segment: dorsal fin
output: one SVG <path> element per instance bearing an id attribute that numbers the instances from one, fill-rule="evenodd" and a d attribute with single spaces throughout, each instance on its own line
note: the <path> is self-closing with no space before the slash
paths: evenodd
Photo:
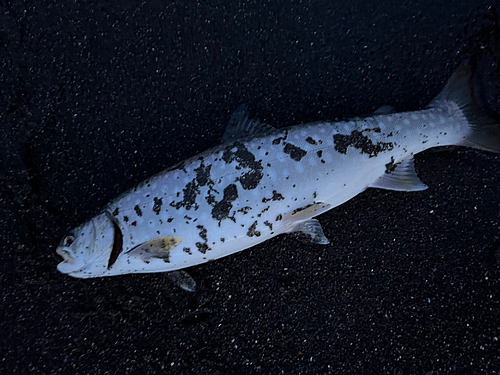
<path id="1" fill-rule="evenodd" d="M 236 110 L 231 117 L 222 138 L 221 143 L 229 143 L 245 137 L 254 136 L 261 134 L 266 134 L 275 130 L 272 126 L 261 122 L 257 119 L 249 119 L 249 112 L 246 106 L 242 103 Z"/>
<path id="2" fill-rule="evenodd" d="M 386 173 L 370 186 L 373 188 L 379 188 L 388 190 L 403 191 L 419 191 L 427 189 L 427 185 L 423 184 L 418 177 L 415 170 L 413 156 L 399 164 L 391 173 Z"/>

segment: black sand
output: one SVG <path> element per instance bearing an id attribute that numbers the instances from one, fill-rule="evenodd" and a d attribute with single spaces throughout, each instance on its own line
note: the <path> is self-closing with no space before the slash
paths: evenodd
<path id="1" fill-rule="evenodd" d="M 492 1 L 439 2 L 435 1 L 377 2 L 209 2 L 125 2 L 0 1 L 0 209 L 1 271 L 0 372 L 7 374 L 157 374 L 323 374 L 492 374 L 500 372 L 500 156 L 488 153 L 451 147 L 417 156 L 417 171 L 429 189 L 415 194 L 370 190 L 319 218 L 332 245 L 326 246 L 307 245 L 285 235 L 242 253 L 189 270 L 198 283 L 198 292 L 191 294 L 174 288 L 163 275 L 132 275 L 103 279 L 77 280 L 57 273 L 55 248 L 65 231 L 92 216 L 113 197 L 162 169 L 217 144 L 232 111 L 245 102 L 253 115 L 277 127 L 319 120 L 344 118 L 373 112 L 380 105 L 391 104 L 399 110 L 421 109 L 438 93 L 455 68 L 468 57 L 480 61 L 489 107 L 500 115 L 499 106 L 500 16 Z"/>

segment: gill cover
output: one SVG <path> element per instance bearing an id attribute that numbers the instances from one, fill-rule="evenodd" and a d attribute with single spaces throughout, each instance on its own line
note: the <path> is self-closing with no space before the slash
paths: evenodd
<path id="1" fill-rule="evenodd" d="M 74 277 L 81 278 L 95 277 L 107 271 L 109 261 L 112 255 L 115 230 L 114 224 L 105 212 L 76 228 L 67 236 L 63 239 L 55 251 L 65 260 L 56 267 L 60 272 Z"/>

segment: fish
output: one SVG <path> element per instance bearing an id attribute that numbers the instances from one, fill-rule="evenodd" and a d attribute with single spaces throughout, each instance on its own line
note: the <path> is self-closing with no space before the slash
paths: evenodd
<path id="1" fill-rule="evenodd" d="M 414 166 L 414 155 L 430 148 L 452 145 L 465 146 L 500 154 L 500 125 L 483 109 L 474 95 L 471 68 L 465 65 L 455 71 L 440 94 L 423 110 L 396 113 L 385 106 L 371 115 L 338 122 L 322 121 L 277 129 L 256 119 L 250 119 L 248 110 L 243 104 L 232 115 L 219 145 L 186 160 L 148 179 L 110 202 L 94 217 L 74 229 L 62 239 L 55 252 L 64 259 L 57 267 L 60 272 L 76 278 L 92 278 L 137 273 L 166 272 L 174 283 L 185 290 L 194 291 L 197 284 L 184 269 L 242 251 L 284 233 L 295 233 L 314 244 L 325 245 L 331 243 L 324 234 L 321 224 L 315 217 L 342 204 L 370 187 L 407 192 L 426 190 L 427 186 L 418 179 Z"/>

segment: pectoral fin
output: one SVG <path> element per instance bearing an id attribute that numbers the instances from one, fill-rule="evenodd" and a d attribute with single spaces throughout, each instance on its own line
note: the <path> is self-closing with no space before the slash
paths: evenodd
<path id="1" fill-rule="evenodd" d="M 127 254 L 132 257 L 132 256 L 136 256 L 141 258 L 144 262 L 149 263 L 152 258 L 157 258 L 162 259 L 166 262 L 169 262 L 170 256 L 170 251 L 180 244 L 182 241 L 182 237 L 168 236 L 166 237 L 159 237 L 146 242 L 128 251 Z"/>

